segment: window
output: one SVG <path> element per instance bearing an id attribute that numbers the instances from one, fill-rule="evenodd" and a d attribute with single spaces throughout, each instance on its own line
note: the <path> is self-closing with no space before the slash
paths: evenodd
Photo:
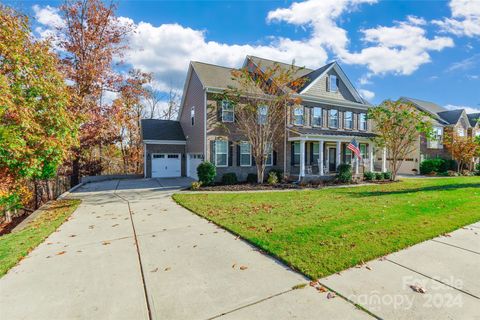
<path id="1" fill-rule="evenodd" d="M 366 159 L 368 158 L 367 151 L 367 145 L 365 144 L 359 144 L 360 152 L 362 159 Z"/>
<path id="2" fill-rule="evenodd" d="M 312 111 L 312 125 L 315 126 L 322 126 L 322 108 L 318 107 L 314 107 Z"/>
<path id="3" fill-rule="evenodd" d="M 333 75 L 330 75 L 329 78 L 329 91 L 332 92 L 336 92 L 338 91 L 338 87 L 337 82 L 338 84 L 337 76 Z"/>
<path id="4" fill-rule="evenodd" d="M 353 154 L 351 150 L 346 148 L 345 149 L 345 163 L 347 164 L 351 164 L 352 162 L 352 154 Z"/>
<path id="5" fill-rule="evenodd" d="M 294 145 L 294 163 L 295 165 L 299 165 L 300 163 L 300 142 L 295 142 Z"/>
<path id="6" fill-rule="evenodd" d="M 338 127 L 338 110 L 332 109 L 330 110 L 329 111 L 329 127 L 336 128 Z"/>
<path id="7" fill-rule="evenodd" d="M 344 124 L 345 128 L 349 129 L 353 129 L 353 113 L 348 111 L 344 113 L 345 117 L 344 120 Z"/>
<path id="8" fill-rule="evenodd" d="M 465 130 L 461 127 L 460 126 L 457 130 L 457 132 L 458 136 L 463 137 L 465 136 Z"/>
<path id="9" fill-rule="evenodd" d="M 266 166 L 272 166 L 273 164 L 273 147 L 272 143 L 267 143 L 266 150 L 267 157 L 266 162 Z"/>
<path id="10" fill-rule="evenodd" d="M 435 149 L 440 149 L 443 147 L 442 142 L 443 131 L 442 127 L 434 127 L 433 129 L 433 133 L 432 138 L 428 140 L 427 145 L 428 148 Z"/>
<path id="11" fill-rule="evenodd" d="M 166 156 L 163 154 L 154 154 L 153 157 L 153 159 L 163 158 Z"/>
<path id="12" fill-rule="evenodd" d="M 227 100 L 223 100 L 222 103 L 222 110 L 221 112 L 222 122 L 234 122 L 234 108 L 233 104 L 229 101 Z"/>
<path id="13" fill-rule="evenodd" d="M 366 113 L 360 113 L 359 116 L 359 129 L 362 130 L 366 131 L 367 129 L 367 118 Z"/>
<path id="14" fill-rule="evenodd" d="M 179 157 L 179 155 L 177 154 L 169 154 L 167 157 L 167 158 L 172 159 L 178 159 Z"/>
<path id="15" fill-rule="evenodd" d="M 215 147 L 215 166 L 220 167 L 226 167 L 228 164 L 228 141 L 224 140 L 217 140 L 214 145 Z"/>
<path id="16" fill-rule="evenodd" d="M 318 164 L 319 154 L 319 144 L 318 142 L 314 142 L 312 145 L 313 160 L 313 164 Z"/>
<path id="17" fill-rule="evenodd" d="M 262 125 L 266 124 L 267 120 L 268 110 L 268 106 L 264 105 L 262 105 L 258 107 L 258 124 Z"/>
<path id="18" fill-rule="evenodd" d="M 294 117 L 293 121 L 294 125 L 303 125 L 304 123 L 304 110 L 303 106 L 298 106 L 294 108 Z"/>
<path id="19" fill-rule="evenodd" d="M 240 143 L 240 166 L 251 166 L 252 159 L 251 152 L 251 147 L 250 143 L 243 141 L 241 142 Z"/>
<path id="20" fill-rule="evenodd" d="M 195 120 L 195 108 L 196 107 L 192 106 L 191 111 L 191 125 L 194 126 Z"/>

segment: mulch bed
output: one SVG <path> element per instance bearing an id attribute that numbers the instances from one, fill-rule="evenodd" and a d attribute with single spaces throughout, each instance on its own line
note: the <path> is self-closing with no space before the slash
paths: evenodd
<path id="1" fill-rule="evenodd" d="M 190 190 L 193 191 L 244 191 L 267 190 L 287 190 L 310 189 L 318 189 L 330 186 L 341 186 L 354 185 L 366 183 L 377 184 L 384 184 L 393 183 L 393 181 L 364 181 L 357 183 L 345 184 L 337 183 L 330 181 L 326 181 L 322 183 L 293 184 L 295 183 L 282 183 L 273 185 L 265 184 L 256 184 L 242 183 L 231 185 L 223 185 L 221 184 L 208 186 L 204 186 L 197 190 Z"/>
<path id="2" fill-rule="evenodd" d="M 17 216 L 12 218 L 12 222 L 8 223 L 4 222 L 0 223 L 0 236 L 9 233 L 29 215 L 26 214 L 24 215 Z"/>

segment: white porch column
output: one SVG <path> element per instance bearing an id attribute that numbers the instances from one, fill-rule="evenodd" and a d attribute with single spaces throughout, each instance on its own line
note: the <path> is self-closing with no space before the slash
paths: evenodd
<path id="1" fill-rule="evenodd" d="M 370 159 L 369 168 L 370 172 L 373 172 L 374 170 L 374 155 L 375 157 L 373 150 L 373 144 L 370 143 L 369 146 L 369 161 Z"/>
<path id="2" fill-rule="evenodd" d="M 383 148 L 382 157 L 382 172 L 386 172 L 387 170 L 387 151 L 385 147 Z"/>
<path id="3" fill-rule="evenodd" d="M 318 163 L 319 169 L 319 175 L 322 176 L 325 174 L 324 171 L 324 142 L 323 140 L 319 140 L 319 159 Z"/>
<path id="4" fill-rule="evenodd" d="M 359 173 L 359 164 L 360 160 L 358 156 L 357 156 L 355 160 L 355 174 L 358 175 Z"/>
<path id="5" fill-rule="evenodd" d="M 341 143 L 342 142 L 338 141 L 336 143 L 336 166 L 338 167 L 340 165 L 341 161 Z"/>
<path id="6" fill-rule="evenodd" d="M 304 177 L 305 175 L 305 142 L 306 141 L 302 140 L 300 142 L 300 170 L 299 175 L 300 177 Z"/>

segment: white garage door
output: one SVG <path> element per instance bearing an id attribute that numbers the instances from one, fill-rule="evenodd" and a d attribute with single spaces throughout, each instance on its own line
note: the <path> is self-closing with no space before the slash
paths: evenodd
<path id="1" fill-rule="evenodd" d="M 152 177 L 166 178 L 167 177 L 181 177 L 181 154 L 152 154 Z"/>
<path id="2" fill-rule="evenodd" d="M 203 155 L 201 154 L 189 154 L 188 157 L 188 177 L 194 178 L 194 179 L 198 180 L 197 172 L 197 168 L 200 163 L 202 163 L 203 159 Z"/>

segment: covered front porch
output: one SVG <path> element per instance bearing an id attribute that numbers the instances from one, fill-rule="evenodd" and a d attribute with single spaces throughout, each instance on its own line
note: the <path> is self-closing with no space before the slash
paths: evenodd
<path id="1" fill-rule="evenodd" d="M 364 137 L 348 136 L 340 136 L 336 137 L 328 136 L 297 136 L 299 137 L 289 137 L 291 157 L 289 172 L 291 176 L 302 178 L 328 178 L 336 175 L 339 164 L 350 164 L 354 175 L 359 176 L 368 171 L 387 171 L 386 152 L 382 149 L 381 155 L 382 155 L 381 167 L 375 168 L 375 155 L 377 151 L 373 142 L 369 139 Z M 363 158 L 359 160 L 347 146 L 354 137 L 357 142 Z"/>

